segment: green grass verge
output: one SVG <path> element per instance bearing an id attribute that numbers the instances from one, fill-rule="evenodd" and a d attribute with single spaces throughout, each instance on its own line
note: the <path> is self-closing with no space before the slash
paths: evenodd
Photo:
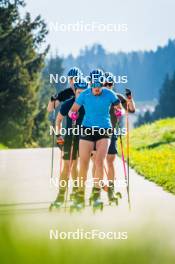
<path id="1" fill-rule="evenodd" d="M 167 238 L 163 236 L 161 237 L 143 235 L 145 230 L 147 234 L 147 229 L 142 231 L 142 237 L 140 233 L 134 233 L 128 241 L 111 241 L 89 240 L 91 241 L 83 240 L 49 240 L 47 229 L 43 234 L 42 237 L 40 232 L 31 232 L 26 230 L 24 225 L 19 227 L 12 218 L 4 223 L 0 223 L 0 229 L 1 233 L 0 240 L 0 257 L 1 263 L 6 264 L 12 263 L 15 264 L 29 264 L 27 263 L 48 264 L 50 263 L 55 264 L 75 264 L 89 264 L 87 263 L 96 264 L 105 264 L 109 263 L 114 264 L 118 263 L 121 264 L 132 264 L 130 263 L 139 264 L 152 264 L 171 264 L 175 263 L 175 255 L 173 250 L 167 242 Z M 155 233 L 159 235 L 159 232 Z"/>
<path id="2" fill-rule="evenodd" d="M 143 175 L 148 179 L 156 183 L 161 186 L 166 190 L 174 194 L 175 194 L 175 118 L 169 118 L 167 119 L 163 119 L 147 125 L 144 125 L 138 128 L 132 130 L 130 134 L 130 164 L 139 174 Z"/>
<path id="3" fill-rule="evenodd" d="M 0 143 L 0 150 L 7 149 L 9 148 L 4 145 Z"/>

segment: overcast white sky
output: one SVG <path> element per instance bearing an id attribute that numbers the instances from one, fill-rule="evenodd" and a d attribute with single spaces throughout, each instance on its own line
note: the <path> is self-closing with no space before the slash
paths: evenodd
<path id="1" fill-rule="evenodd" d="M 86 45 L 91 45 L 94 43 L 100 43 L 109 51 L 116 51 L 146 50 L 155 49 L 159 45 L 163 45 L 167 42 L 168 38 L 175 38 L 175 0 L 109 0 L 105 1 L 95 0 L 33 0 L 26 0 L 27 5 L 26 10 L 30 12 L 34 18 L 40 13 L 47 23 L 56 22 L 59 24 L 66 24 L 75 23 L 78 21 L 82 21 L 85 23 L 90 23 L 94 22 L 108 24 L 106 23 L 124 24 L 128 25 L 128 32 L 58 32 L 51 31 L 47 37 L 49 43 L 50 43 L 52 52 L 57 50 L 60 55 L 66 55 L 71 53 L 74 55 L 78 54 L 79 50 Z"/>

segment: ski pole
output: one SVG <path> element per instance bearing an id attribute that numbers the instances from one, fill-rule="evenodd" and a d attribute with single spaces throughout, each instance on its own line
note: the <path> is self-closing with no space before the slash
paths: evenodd
<path id="1" fill-rule="evenodd" d="M 55 141 L 54 132 L 52 135 L 52 147 L 51 162 L 51 179 L 53 176 L 53 171 L 54 157 L 54 147 Z M 54 102 L 54 109 L 52 113 L 51 121 L 53 128 L 55 125 L 55 113 L 56 115 L 55 110 L 55 100 Z"/>
<path id="2" fill-rule="evenodd" d="M 104 164 L 104 170 L 107 178 L 108 180 L 108 174 L 106 166 Z M 108 190 L 108 185 L 104 185 L 103 188 L 103 189 L 106 193 Z"/>
<path id="3" fill-rule="evenodd" d="M 59 174 L 61 178 L 62 168 L 62 157 L 63 151 L 63 147 L 61 147 L 60 160 L 60 173 Z"/>
<path id="4" fill-rule="evenodd" d="M 70 151 L 69 166 L 68 176 L 68 180 L 69 180 L 71 172 L 72 164 L 73 155 L 74 143 L 74 139 L 75 135 L 73 133 L 72 137 L 72 141 Z M 73 111 L 70 117 L 72 120 L 72 128 L 74 129 L 76 125 L 76 121 L 78 118 L 78 114 L 74 112 Z M 65 205 L 65 213 L 66 211 L 67 202 L 68 196 L 68 181 L 67 183 L 66 190 Z"/>
<path id="5" fill-rule="evenodd" d="M 128 180 L 126 167 L 124 153 L 123 143 L 121 133 L 119 135 L 120 143 L 121 153 L 123 166 L 124 174 L 126 185 L 127 194 L 128 200 L 129 209 L 131 209 L 130 202 L 130 197 L 128 185 Z M 122 112 L 118 110 L 118 111 L 115 112 L 115 113 L 117 120 L 118 128 L 120 128 L 119 125 L 120 119 L 122 115 Z"/>
<path id="6" fill-rule="evenodd" d="M 59 174 L 60 177 L 59 178 L 61 177 L 62 169 L 62 157 L 63 151 L 64 141 L 61 137 L 61 140 L 58 136 L 57 142 L 58 148 L 59 146 L 60 152 L 61 152 L 59 157 L 60 159 Z"/>
<path id="7" fill-rule="evenodd" d="M 129 110 L 128 102 L 127 102 L 126 117 L 126 129 L 127 133 L 126 144 L 126 148 L 127 164 L 127 178 L 128 183 L 127 185 L 128 191 L 129 203 L 129 207 L 130 205 L 130 187 L 129 189 L 130 183 L 130 172 L 129 161 L 130 163 L 129 156 L 129 119 L 128 108 Z"/>

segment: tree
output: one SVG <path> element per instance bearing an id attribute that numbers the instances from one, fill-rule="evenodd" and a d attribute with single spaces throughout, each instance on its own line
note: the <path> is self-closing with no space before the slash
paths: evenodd
<path id="1" fill-rule="evenodd" d="M 159 101 L 155 109 L 155 111 L 153 115 L 153 118 L 156 119 L 170 117 L 174 117 L 175 115 L 175 106 L 174 108 L 175 100 L 175 72 L 174 72 L 173 76 L 170 80 L 169 74 L 168 76 L 167 74 L 163 85 L 161 91 L 160 89 Z"/>
<path id="2" fill-rule="evenodd" d="M 136 121 L 135 126 L 139 126 L 145 123 L 148 123 L 158 119 L 170 117 L 175 117 L 175 109 L 174 105 L 175 99 L 175 71 L 171 79 L 168 74 L 166 76 L 162 87 L 160 91 L 158 103 L 156 107 L 155 106 L 155 111 L 152 113 L 151 114 L 148 110 L 144 115 L 144 116 L 139 115 L 137 122 Z"/>
<path id="3" fill-rule="evenodd" d="M 34 123 L 34 119 L 38 108 L 38 93 L 41 82 L 40 78 L 42 69 L 44 65 L 44 59 L 49 47 L 45 48 L 43 52 L 39 53 L 39 51 L 45 41 L 47 33 L 46 25 L 39 15 L 32 21 L 29 13 L 26 13 L 25 17 L 21 19 L 19 12 L 19 8 L 25 5 L 24 1 L 20 1 L 1 1 L 0 10 L 0 134 L 1 142 L 10 147 L 23 147 L 27 145 L 31 145 L 33 143 L 32 136 L 32 131 Z"/>
<path id="4" fill-rule="evenodd" d="M 54 93 L 58 92 L 65 87 L 65 84 L 57 83 L 53 83 L 52 85 L 49 81 L 49 75 L 52 74 L 58 74 L 60 77 L 63 73 L 64 69 L 62 66 L 63 60 L 56 54 L 55 56 L 51 56 L 51 57 L 47 62 L 42 74 L 42 83 L 38 99 L 39 103 L 39 106 L 38 111 L 34 119 L 34 124 L 33 128 L 32 137 L 38 144 L 39 146 L 44 147 L 49 146 L 50 144 L 49 129 L 48 131 L 49 125 L 49 116 L 47 112 L 47 105 L 50 98 Z"/>

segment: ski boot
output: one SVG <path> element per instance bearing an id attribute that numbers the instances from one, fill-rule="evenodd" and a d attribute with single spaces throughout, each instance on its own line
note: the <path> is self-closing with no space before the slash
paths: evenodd
<path id="1" fill-rule="evenodd" d="M 110 204 L 115 203 L 118 207 L 118 200 L 122 198 L 122 196 L 120 192 L 115 193 L 114 188 L 114 184 L 112 183 L 109 184 L 107 195 L 108 194 L 109 205 L 112 205 Z"/>
<path id="2" fill-rule="evenodd" d="M 90 196 L 89 200 L 89 204 L 92 205 L 94 214 L 96 211 L 97 210 L 101 210 L 102 212 L 103 208 L 103 202 L 102 202 L 100 197 L 101 191 L 101 189 L 94 187 L 93 187 L 91 196 Z"/>
<path id="3" fill-rule="evenodd" d="M 54 208 L 58 209 L 63 207 L 64 203 L 65 190 L 60 190 L 60 191 L 55 201 L 51 203 L 50 207 L 49 208 L 50 211 Z"/>
<path id="4" fill-rule="evenodd" d="M 70 201 L 73 201 L 75 197 L 78 190 L 78 187 L 73 187 L 72 192 L 70 195 Z"/>
<path id="5" fill-rule="evenodd" d="M 72 203 L 70 206 L 70 212 L 77 211 L 81 211 L 85 206 L 84 191 L 79 191 L 77 190 L 73 198 Z"/>

